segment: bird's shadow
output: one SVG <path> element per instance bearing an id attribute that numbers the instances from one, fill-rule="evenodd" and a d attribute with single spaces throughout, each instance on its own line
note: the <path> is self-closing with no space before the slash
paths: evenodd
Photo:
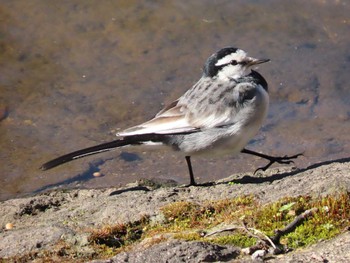
<path id="1" fill-rule="evenodd" d="M 98 168 L 106 162 L 115 159 L 113 158 L 110 158 L 106 159 L 97 159 L 89 163 L 89 168 L 84 171 L 81 173 L 71 178 L 69 178 L 53 184 L 46 185 L 33 191 L 32 193 L 35 194 L 60 187 L 67 186 L 74 183 L 81 182 L 86 182 L 94 178 L 96 178 L 92 175 L 96 172 L 100 172 L 100 168 Z M 130 162 L 139 161 L 143 159 L 138 155 L 133 153 L 124 152 L 121 152 L 120 155 L 120 159 L 121 159 L 127 162 Z M 76 188 L 74 187 L 67 187 L 70 188 Z"/>
<path id="2" fill-rule="evenodd" d="M 255 177 L 247 175 L 241 178 L 222 182 L 210 182 L 200 183 L 196 184 L 196 187 L 210 187 L 215 185 L 235 183 L 233 184 L 260 184 L 268 182 L 270 183 L 287 177 L 296 175 L 300 173 L 320 167 L 326 165 L 333 163 L 343 163 L 350 162 L 350 157 L 345 157 L 347 158 L 342 158 L 333 160 L 325 161 L 313 164 L 305 168 L 299 169 L 289 172 L 280 173 L 267 177 Z M 109 195 L 117 195 L 125 192 L 134 191 L 152 191 L 148 188 L 143 186 L 138 186 L 114 191 Z M 179 188 L 186 188 L 192 185 L 185 185 L 183 186 L 179 186 Z"/>
<path id="3" fill-rule="evenodd" d="M 151 191 L 150 189 L 145 186 L 134 186 L 136 187 L 132 187 L 123 189 L 119 189 L 110 193 L 109 196 L 112 196 L 121 194 L 125 192 L 140 191 L 144 191 L 146 192 Z"/>
<path id="4" fill-rule="evenodd" d="M 320 167 L 326 165 L 333 163 L 343 163 L 350 162 L 350 157 L 345 157 L 347 158 L 342 158 L 333 160 L 325 161 L 313 164 L 305 168 L 299 169 L 289 172 L 279 173 L 266 177 L 255 177 L 247 175 L 240 178 L 228 181 L 216 183 L 219 184 L 227 184 L 231 183 L 240 184 L 260 184 L 268 182 L 270 183 L 288 177 L 296 175 L 300 173 Z"/>
<path id="5" fill-rule="evenodd" d="M 342 158 L 333 160 L 325 161 L 313 164 L 305 168 L 299 169 L 289 172 L 279 173 L 266 177 L 257 177 L 246 175 L 241 178 L 220 182 L 209 182 L 197 184 L 198 187 L 208 187 L 216 185 L 233 183 L 236 184 L 260 184 L 268 182 L 270 183 L 288 177 L 296 175 L 303 172 L 333 163 L 343 163 L 350 162 L 350 157 L 345 157 L 347 158 Z M 59 183 L 47 185 L 34 191 L 33 194 L 37 193 L 60 186 L 69 184 L 78 181 L 87 181 L 93 178 L 93 173 L 99 171 L 98 166 L 102 165 L 106 160 L 98 160 L 100 161 L 89 164 L 89 168 L 85 172 L 74 177 L 60 182 Z M 117 190 L 111 193 L 110 192 L 110 196 L 117 195 L 121 194 L 125 192 L 138 191 L 151 191 L 148 187 L 144 186 L 134 186 L 128 188 Z M 188 187 L 189 185 L 185 186 L 178 186 L 181 187 Z"/>
<path id="6" fill-rule="evenodd" d="M 109 159 L 105 160 L 98 160 L 91 163 L 89 163 L 89 168 L 80 174 L 71 178 L 61 181 L 57 183 L 46 185 L 33 191 L 33 194 L 35 194 L 49 190 L 59 187 L 66 186 L 73 183 L 78 182 L 85 182 L 90 180 L 94 178 L 93 173 L 101 171 L 98 167 L 104 163 Z"/>

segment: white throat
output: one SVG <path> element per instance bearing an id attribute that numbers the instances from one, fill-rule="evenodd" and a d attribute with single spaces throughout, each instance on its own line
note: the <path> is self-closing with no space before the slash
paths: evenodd
<path id="1" fill-rule="evenodd" d="M 237 79 L 239 78 L 247 75 L 251 73 L 250 72 L 249 68 L 244 66 L 238 65 L 228 65 L 226 66 L 218 72 L 217 76 L 219 80 L 226 81 L 230 79 Z"/>

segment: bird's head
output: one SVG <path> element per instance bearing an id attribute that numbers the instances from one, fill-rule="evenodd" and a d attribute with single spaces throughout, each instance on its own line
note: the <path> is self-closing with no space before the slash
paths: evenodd
<path id="1" fill-rule="evenodd" d="M 205 77 L 218 78 L 223 80 L 228 79 L 237 79 L 244 76 L 250 74 L 250 68 L 255 65 L 267 62 L 270 60 L 268 59 L 256 59 L 248 56 L 246 52 L 240 49 L 232 47 L 228 47 L 221 49 L 209 57 L 204 65 L 203 74 Z"/>

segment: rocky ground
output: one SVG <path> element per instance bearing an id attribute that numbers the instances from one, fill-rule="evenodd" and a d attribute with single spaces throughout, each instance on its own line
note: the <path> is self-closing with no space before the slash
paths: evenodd
<path id="1" fill-rule="evenodd" d="M 81 190 L 71 190 L 67 191 L 57 190 L 28 197 L 8 200 L 0 203 L 0 258 L 5 262 L 14 260 L 30 254 L 33 259 L 43 251 L 50 251 L 62 243 L 73 245 L 79 262 L 79 255 L 85 255 L 93 252 L 88 244 L 88 237 L 92 229 L 102 226 L 135 221 L 146 215 L 156 219 L 160 213 L 159 208 L 171 202 L 180 201 L 203 202 L 207 200 L 217 200 L 251 194 L 263 203 L 275 201 L 286 196 L 295 196 L 308 194 L 316 196 L 330 194 L 341 191 L 350 191 L 350 157 L 338 160 L 311 165 L 304 169 L 294 169 L 287 167 L 270 169 L 261 176 L 246 173 L 234 175 L 218 182 L 212 186 L 192 187 L 177 187 L 171 186 L 157 187 L 151 184 L 136 183 L 122 189 L 111 188 L 105 189 Z M 96 260 L 95 262 L 234 262 L 251 262 L 251 256 L 240 256 L 240 249 L 232 246 L 222 246 L 201 242 L 176 240 L 170 238 L 152 245 L 144 241 L 136 245 L 129 250 L 113 256 L 107 260 Z M 282 255 L 265 257 L 265 260 L 272 262 L 350 262 L 350 232 L 345 232 L 331 240 L 321 241 L 314 245 Z M 228 181 L 235 182 L 230 184 L 224 183 Z"/>

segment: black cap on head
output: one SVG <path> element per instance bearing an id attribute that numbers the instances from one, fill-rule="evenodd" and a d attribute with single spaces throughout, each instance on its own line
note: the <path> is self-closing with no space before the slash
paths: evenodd
<path id="1" fill-rule="evenodd" d="M 213 77 L 217 74 L 221 67 L 220 66 L 216 66 L 217 61 L 226 56 L 230 54 L 235 53 L 238 49 L 239 48 L 231 47 L 227 47 L 223 48 L 218 51 L 210 56 L 207 60 L 205 64 L 203 69 L 203 73 L 204 75 L 209 77 Z"/>

